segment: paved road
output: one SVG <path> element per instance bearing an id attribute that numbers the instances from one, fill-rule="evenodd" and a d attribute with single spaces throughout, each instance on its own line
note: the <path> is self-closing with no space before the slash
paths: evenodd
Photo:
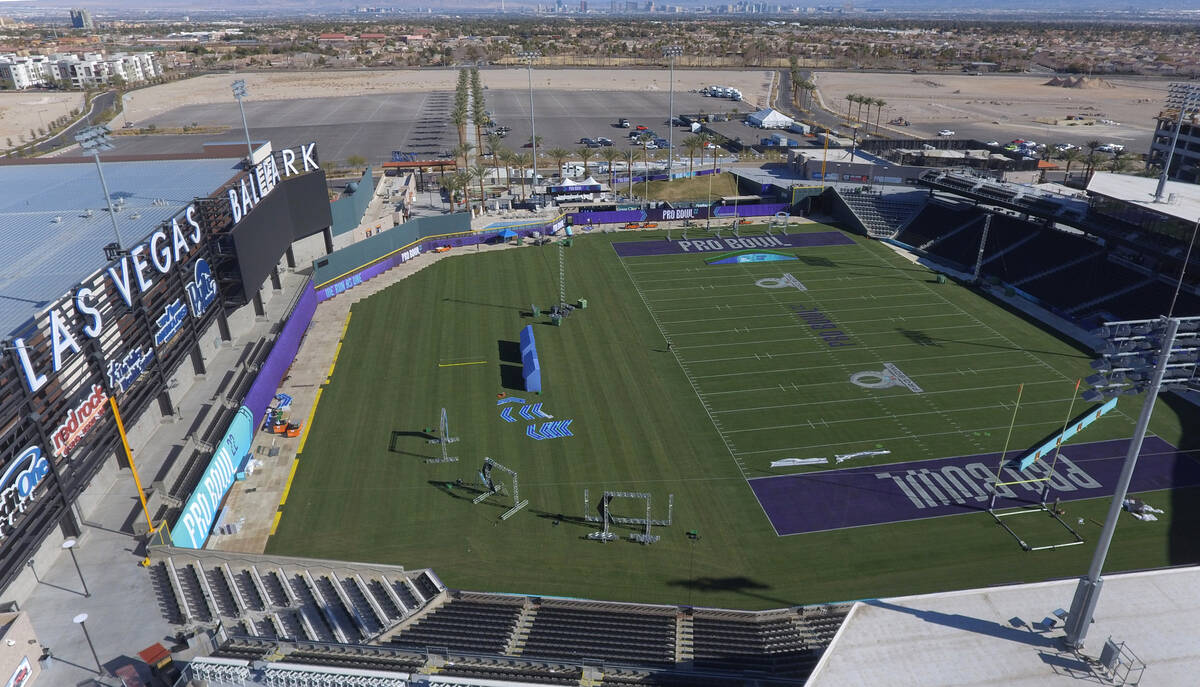
<path id="1" fill-rule="evenodd" d="M 117 95 L 117 91 L 108 91 L 95 97 L 92 102 L 92 106 L 87 115 L 76 122 L 58 134 L 40 143 L 36 148 L 37 153 L 48 152 L 65 142 L 74 142 L 74 136 L 81 130 L 91 125 L 93 117 L 114 105 Z"/>

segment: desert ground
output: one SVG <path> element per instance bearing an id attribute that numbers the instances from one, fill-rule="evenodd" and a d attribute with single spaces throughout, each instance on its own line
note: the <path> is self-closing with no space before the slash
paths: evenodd
<path id="1" fill-rule="evenodd" d="M 44 127 L 49 122 L 63 115 L 69 114 L 72 109 L 83 107 L 83 93 L 5 92 L 0 94 L 0 144 L 11 138 L 14 145 L 18 144 L 23 136 L 28 139 L 30 130 Z"/>
<path id="2" fill-rule="evenodd" d="M 1014 138 L 1029 138 L 1047 143 L 1063 141 L 1079 144 L 1086 140 L 1123 143 L 1131 152 L 1140 153 L 1147 151 L 1155 124 L 1154 118 L 1164 103 L 1168 81 L 1141 79 L 1091 79 L 1089 87 L 1071 88 L 1044 84 L 1053 77 L 1047 75 L 885 74 L 846 72 L 823 72 L 816 74 L 816 82 L 825 105 L 844 114 L 847 103 L 845 95 L 852 93 L 886 100 L 881 117 L 883 123 L 900 116 L 912 122 L 903 132 L 931 136 L 944 127 L 955 131 L 957 136 L 1005 142 Z M 1070 114 L 1116 121 L 1113 125 L 1070 126 L 1045 123 L 1037 119 L 1063 119 Z"/>
<path id="3" fill-rule="evenodd" d="M 248 100 L 287 100 L 443 90 L 454 90 L 457 80 L 457 70 L 387 70 L 336 72 L 331 71 L 208 75 L 135 91 L 125 98 L 130 120 L 146 121 L 177 107 L 232 101 L 230 83 L 236 79 L 245 79 L 249 93 Z M 538 69 L 533 70 L 534 88 L 574 91 L 666 91 L 671 87 L 668 70 L 600 70 Z M 772 77 L 770 70 L 746 71 L 698 71 L 676 70 L 674 78 L 676 93 L 693 90 L 714 84 L 736 87 L 742 91 L 745 99 L 754 106 L 765 102 Z M 486 88 L 498 90 L 527 89 L 529 84 L 527 69 L 484 69 L 480 75 Z"/>

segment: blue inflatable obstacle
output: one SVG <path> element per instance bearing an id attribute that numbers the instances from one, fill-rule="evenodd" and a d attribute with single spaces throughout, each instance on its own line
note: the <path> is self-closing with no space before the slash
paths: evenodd
<path id="1" fill-rule="evenodd" d="M 520 346 L 522 365 L 522 372 L 525 390 L 532 392 L 540 393 L 542 389 L 540 361 L 539 362 L 532 325 L 528 325 L 520 332 Z"/>

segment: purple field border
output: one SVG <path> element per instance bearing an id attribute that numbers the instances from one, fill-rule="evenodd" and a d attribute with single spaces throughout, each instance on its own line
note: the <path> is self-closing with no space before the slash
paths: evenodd
<path id="1" fill-rule="evenodd" d="M 984 454 L 750 479 L 749 483 L 778 535 L 790 535 L 986 511 L 1000 453 Z M 1070 501 L 1112 495 L 1130 440 L 1112 440 L 1064 446 L 1053 474 L 1044 460 L 1021 472 L 1005 467 L 1000 478 L 1000 483 L 1049 477 L 1052 486 L 1047 500 Z M 1130 486 L 1130 493 L 1200 485 L 1200 463 L 1157 436 L 1146 438 Z M 998 508 L 1037 504 L 1044 481 L 1000 487 L 1002 493 L 996 504 Z"/>
<path id="2" fill-rule="evenodd" d="M 853 239 L 840 232 L 830 231 L 798 234 L 768 235 L 740 237 L 700 238 L 689 240 L 657 240 L 616 242 L 611 244 L 619 257 L 636 257 L 692 253 L 723 252 L 750 249 L 769 249 L 850 245 L 854 243 Z"/>

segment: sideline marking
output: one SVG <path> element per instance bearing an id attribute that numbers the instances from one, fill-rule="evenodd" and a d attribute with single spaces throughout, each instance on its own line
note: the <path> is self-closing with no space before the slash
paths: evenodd
<path id="1" fill-rule="evenodd" d="M 278 527 L 281 517 L 282 511 L 277 510 L 274 515 L 271 527 L 269 531 L 269 536 L 274 536 Z"/>
<path id="2" fill-rule="evenodd" d="M 438 363 L 437 367 L 448 367 L 468 365 L 486 364 L 489 361 L 483 360 L 485 361 L 459 362 L 461 363 Z"/>
<path id="3" fill-rule="evenodd" d="M 287 497 L 290 491 L 291 486 L 298 467 L 299 460 L 298 458 L 293 460 L 289 475 L 286 481 L 279 506 L 281 508 L 286 502 Z"/>
<path id="4" fill-rule="evenodd" d="M 304 448 L 311 428 L 313 418 L 323 390 L 323 388 L 318 388 L 314 400 L 307 417 L 304 425 L 301 438 L 297 450 L 297 461 Z"/>

